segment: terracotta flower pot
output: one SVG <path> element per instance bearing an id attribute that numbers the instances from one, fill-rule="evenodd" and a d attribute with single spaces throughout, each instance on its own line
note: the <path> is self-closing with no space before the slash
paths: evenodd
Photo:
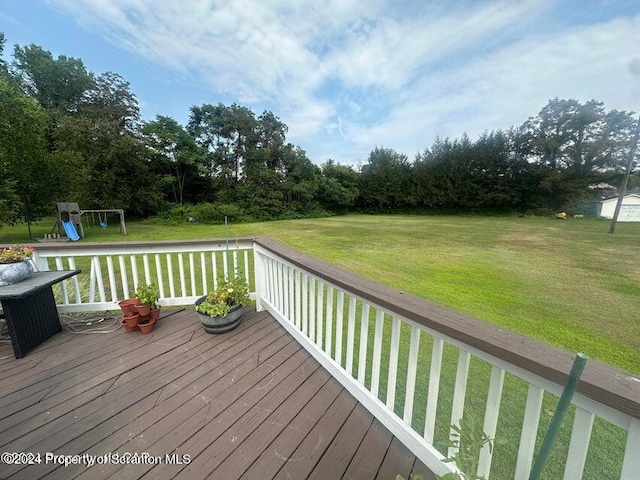
<path id="1" fill-rule="evenodd" d="M 160 312 L 160 307 L 155 308 L 157 309 L 150 310 L 149 316 L 149 320 L 154 322 L 158 319 Z"/>
<path id="2" fill-rule="evenodd" d="M 131 299 L 125 299 L 119 302 L 118 303 L 124 315 L 125 314 L 134 313 L 135 311 L 135 306 L 137 302 L 137 299 L 133 298 L 129 298 Z"/>
<path id="3" fill-rule="evenodd" d="M 138 327 L 143 334 L 148 334 L 149 332 L 150 334 L 153 329 L 155 324 L 155 320 L 154 320 L 149 319 L 144 322 L 138 324 Z"/>
<path id="4" fill-rule="evenodd" d="M 139 319 L 139 315 L 138 313 L 135 313 L 131 314 L 127 314 L 123 316 L 123 321 L 130 327 L 134 328 L 137 326 Z"/>
<path id="5" fill-rule="evenodd" d="M 129 326 L 125 320 L 123 319 L 121 323 L 126 332 L 134 332 L 137 328 L 137 326 Z"/>
<path id="6" fill-rule="evenodd" d="M 144 305 L 136 304 L 135 308 L 139 315 L 142 317 L 148 316 L 150 311 L 150 305 Z"/>

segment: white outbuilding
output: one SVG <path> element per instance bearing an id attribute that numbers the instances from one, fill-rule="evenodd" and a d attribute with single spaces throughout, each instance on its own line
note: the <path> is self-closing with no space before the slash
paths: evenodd
<path id="1" fill-rule="evenodd" d="M 623 198 L 618 218 L 618 222 L 640 222 L 640 194 L 626 194 Z M 600 209 L 599 216 L 610 219 L 613 217 L 618 198 L 617 196 L 613 198 L 607 199 L 600 202 Z"/>

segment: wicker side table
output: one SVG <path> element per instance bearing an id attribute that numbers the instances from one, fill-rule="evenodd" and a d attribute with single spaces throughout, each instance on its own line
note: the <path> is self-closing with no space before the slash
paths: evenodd
<path id="1" fill-rule="evenodd" d="M 52 286 L 57 283 L 80 273 L 80 270 L 36 272 L 27 279 L 16 284 L 0 287 L 0 298 L 13 348 L 15 357 L 20 358 L 24 357 L 27 352 L 39 345 L 52 336 L 61 331 L 61 327 L 53 293 Z"/>

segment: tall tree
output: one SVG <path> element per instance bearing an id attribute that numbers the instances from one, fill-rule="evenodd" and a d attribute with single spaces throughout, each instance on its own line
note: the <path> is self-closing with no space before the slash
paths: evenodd
<path id="1" fill-rule="evenodd" d="M 0 221 L 13 222 L 23 218 L 28 222 L 30 231 L 30 222 L 39 218 L 50 211 L 51 194 L 55 189 L 55 185 L 50 185 L 50 171 L 48 158 L 44 143 L 44 132 L 46 125 L 46 115 L 35 101 L 25 95 L 4 79 L 0 78 L 0 178 L 0 201 L 6 209 L 0 216 Z"/>
<path id="2" fill-rule="evenodd" d="M 318 199 L 324 207 L 334 211 L 338 211 L 343 212 L 354 206 L 359 193 L 358 185 L 359 179 L 358 172 L 349 166 L 334 162 L 331 158 L 321 165 L 322 175 L 318 192 Z"/>
<path id="3" fill-rule="evenodd" d="M 60 56 L 56 58 L 49 52 L 34 44 L 24 47 L 16 46 L 14 52 L 13 70 L 20 80 L 25 93 L 36 99 L 43 108 L 60 110 L 66 112 L 76 112 L 84 94 L 94 85 L 94 78 L 86 69 L 82 61 L 72 57 Z"/>
<path id="4" fill-rule="evenodd" d="M 157 158 L 160 168 L 167 173 L 165 184 L 169 184 L 173 192 L 173 200 L 180 205 L 183 205 L 185 193 L 187 186 L 187 180 L 198 176 L 205 168 L 206 157 L 204 148 L 197 145 L 194 138 L 175 120 L 170 117 L 158 115 L 154 121 L 146 122 L 143 128 L 147 146 Z"/>
<path id="5" fill-rule="evenodd" d="M 371 207 L 379 209 L 401 209 L 412 205 L 414 200 L 411 194 L 412 190 L 411 165 L 406 155 L 397 152 L 391 148 L 377 147 L 369 154 L 368 163 L 363 165 L 360 177 L 360 201 L 364 207 Z"/>
<path id="6" fill-rule="evenodd" d="M 622 167 L 624 153 L 627 149 L 633 135 L 634 120 L 631 112 L 613 110 L 608 112 L 604 108 L 603 103 L 593 100 L 582 103 L 572 99 L 555 99 L 550 100 L 541 110 L 538 115 L 527 120 L 522 127 L 522 138 L 530 161 L 550 168 L 548 174 L 541 184 L 549 189 L 549 194 L 555 198 L 554 207 L 559 208 L 573 202 L 581 201 L 588 196 L 590 185 L 611 181 Z"/>

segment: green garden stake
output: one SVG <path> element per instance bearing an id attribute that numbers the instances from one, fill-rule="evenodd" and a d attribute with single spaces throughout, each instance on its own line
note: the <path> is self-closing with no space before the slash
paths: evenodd
<path id="1" fill-rule="evenodd" d="M 578 353 L 575 358 L 567 382 L 564 387 L 563 391 L 556 409 L 530 474 L 529 480 L 539 480 L 554 442 L 577 386 L 578 382 L 583 371 L 588 357 L 582 353 Z"/>

